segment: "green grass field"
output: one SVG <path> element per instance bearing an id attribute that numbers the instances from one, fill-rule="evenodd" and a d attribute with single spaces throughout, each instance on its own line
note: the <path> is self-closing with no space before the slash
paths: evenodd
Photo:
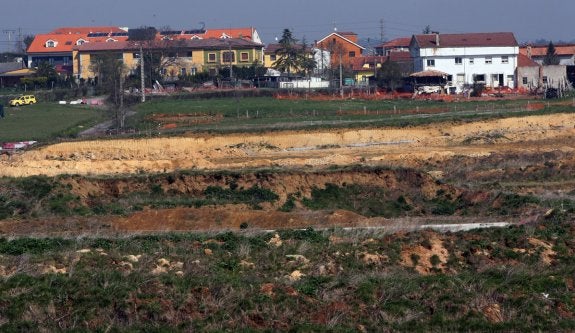
<path id="1" fill-rule="evenodd" d="M 156 99 L 136 107 L 137 114 L 128 121 L 129 126 L 144 131 L 157 129 L 172 121 L 177 123 L 177 129 L 171 129 L 170 132 L 187 131 L 240 132 L 251 130 L 297 129 L 306 128 L 375 126 L 403 126 L 449 120 L 480 119 L 540 113 L 571 112 L 573 108 L 564 106 L 551 106 L 539 111 L 527 111 L 529 104 L 542 101 L 525 100 L 515 101 L 504 100 L 484 102 L 466 101 L 448 103 L 435 101 L 407 100 L 387 100 L 383 101 L 354 99 L 318 101 L 308 100 L 280 100 L 269 97 L 250 97 L 248 98 L 239 98 L 191 100 L 181 99 Z M 180 122 L 172 119 L 166 121 L 151 118 L 155 115 L 178 115 L 213 116 L 217 121 L 201 123 L 195 122 L 189 118 Z"/>
<path id="2" fill-rule="evenodd" d="M 0 142 L 11 141 L 33 140 L 40 141 L 47 141 L 59 138 L 73 137 L 79 132 L 103 120 L 105 115 L 104 110 L 91 107 L 76 105 L 59 105 L 55 103 L 37 103 L 39 104 L 19 107 L 4 106 L 4 118 L 0 118 Z"/>

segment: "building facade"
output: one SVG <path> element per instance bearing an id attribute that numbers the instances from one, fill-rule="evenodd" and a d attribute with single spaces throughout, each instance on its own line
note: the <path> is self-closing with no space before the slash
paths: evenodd
<path id="1" fill-rule="evenodd" d="M 510 87 L 515 88 L 515 73 L 519 51 L 519 46 L 512 32 L 497 33 L 438 34 L 413 35 L 410 44 L 410 52 L 413 58 L 415 72 L 432 70 L 446 73 L 448 79 L 447 87 L 448 93 L 459 93 L 463 92 L 475 83 L 483 84 L 489 88 Z"/>

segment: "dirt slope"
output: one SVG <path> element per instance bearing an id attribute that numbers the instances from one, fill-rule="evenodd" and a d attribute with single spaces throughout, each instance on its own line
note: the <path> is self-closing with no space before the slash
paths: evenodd
<path id="1" fill-rule="evenodd" d="M 456 156 L 486 156 L 496 152 L 533 151 L 542 152 L 559 150 L 569 152 L 574 150 L 572 139 L 575 135 L 575 114 L 558 114 L 551 116 L 536 116 L 461 123 L 445 123 L 415 127 L 399 128 L 304 131 L 298 132 L 290 131 L 269 133 L 257 135 L 208 135 L 172 138 L 127 139 L 115 140 L 100 140 L 60 143 L 9 157 L 4 156 L 0 162 L 0 176 L 17 176 L 73 174 L 88 175 L 154 173 L 186 169 L 236 169 L 260 167 L 292 168 L 297 167 L 320 167 L 361 163 L 398 165 L 409 166 L 426 159 L 444 160 Z"/>

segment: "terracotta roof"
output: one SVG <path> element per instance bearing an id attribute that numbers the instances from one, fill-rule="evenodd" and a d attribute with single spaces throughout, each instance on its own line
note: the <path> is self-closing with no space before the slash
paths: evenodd
<path id="1" fill-rule="evenodd" d="M 318 41 L 317 44 L 320 44 L 325 40 L 335 35 L 347 42 L 350 43 L 359 48 L 362 50 L 366 49 L 365 48 L 353 41 L 346 37 L 348 36 L 355 35 L 353 36 L 357 36 L 357 35 L 353 33 L 349 33 L 352 35 L 343 35 L 342 34 L 337 32 L 334 32 L 330 34 Z"/>
<path id="2" fill-rule="evenodd" d="M 518 56 L 518 67 L 539 67 L 539 64 L 534 61 L 525 55 L 520 53 Z"/>
<path id="3" fill-rule="evenodd" d="M 526 55 L 528 54 L 528 47 L 532 48 L 531 49 L 531 56 L 542 57 L 546 55 L 548 45 L 542 46 L 526 46 L 520 48 L 520 53 Z M 575 55 L 575 44 L 560 44 L 558 45 L 554 45 L 557 55 L 562 56 L 571 56 Z"/>
<path id="4" fill-rule="evenodd" d="M 126 41 L 129 36 L 116 36 L 112 33 L 126 33 L 126 30 L 118 27 L 66 27 L 55 29 L 52 33 L 36 35 L 27 52 L 31 54 L 52 53 L 70 53 L 79 45 L 75 45 L 80 38 L 90 43 L 106 43 L 110 38 L 117 42 Z M 254 37 L 255 29 L 251 28 L 232 28 L 230 29 L 214 29 L 206 30 L 202 32 L 186 34 L 186 30 L 181 30 L 178 34 L 168 36 L 177 40 L 191 40 L 195 35 L 201 39 L 219 39 L 223 37 L 240 38 L 251 41 Z M 55 47 L 46 47 L 46 43 L 51 40 L 55 42 Z M 159 32 L 156 36 L 156 40 L 162 40 L 165 36 Z M 95 33 L 108 34 L 95 37 L 89 37 L 91 33 Z M 102 49 L 116 49 L 115 47 L 107 46 L 102 46 Z"/>
<path id="5" fill-rule="evenodd" d="M 30 54 L 41 53 L 71 53 L 77 42 L 81 39 L 89 43 L 105 43 L 110 38 L 116 41 L 123 41 L 127 40 L 127 36 L 110 36 L 88 37 L 88 33 L 62 34 L 57 33 L 50 34 L 37 34 L 26 52 Z M 46 44 L 49 40 L 55 42 L 54 47 L 47 47 Z"/>
<path id="6" fill-rule="evenodd" d="M 379 47 L 385 48 L 387 49 L 392 48 L 405 47 L 409 47 L 411 41 L 411 37 L 404 37 L 400 38 L 397 38 L 386 42 L 380 45 Z"/>
<path id="7" fill-rule="evenodd" d="M 246 28 L 241 28 L 219 29 L 209 29 L 202 31 L 193 31 L 189 33 L 185 30 L 180 31 L 179 34 L 170 35 L 169 38 L 180 39 L 191 39 L 194 35 L 202 39 L 206 39 L 213 38 L 217 39 L 224 38 L 239 38 L 253 40 L 254 36 L 255 29 L 250 27 Z M 161 39 L 165 36 L 159 32 L 156 38 Z"/>
<path id="8" fill-rule="evenodd" d="M 180 48 L 197 49 L 225 49 L 231 47 L 232 49 L 236 48 L 260 48 L 264 45 L 243 39 L 234 38 L 222 39 L 211 38 L 209 39 L 197 39 L 170 41 L 166 41 L 156 40 L 146 46 L 148 48 L 154 48 L 158 49 L 172 46 Z M 109 51 L 138 50 L 139 46 L 136 42 L 120 41 L 122 42 L 108 43 L 87 43 L 74 47 L 74 50 L 77 50 L 81 52 L 98 51 Z"/>
<path id="9" fill-rule="evenodd" d="M 476 33 L 454 34 L 439 34 L 439 45 L 436 45 L 437 35 L 435 34 L 414 35 L 413 38 L 421 48 L 455 47 L 470 47 L 493 46 L 518 46 L 518 44 L 513 33 L 509 32 L 497 32 L 493 33 Z"/>

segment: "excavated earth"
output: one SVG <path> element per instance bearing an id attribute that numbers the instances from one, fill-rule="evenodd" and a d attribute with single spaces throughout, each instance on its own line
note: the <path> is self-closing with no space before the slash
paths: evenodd
<path id="1" fill-rule="evenodd" d="M 575 114 L 556 114 L 548 116 L 532 116 L 481 121 L 453 122 L 401 128 L 349 129 L 302 131 L 282 131 L 255 134 L 201 135 L 161 138 L 92 140 L 59 143 L 42 147 L 11 156 L 2 156 L 0 162 L 0 177 L 24 177 L 37 175 L 56 176 L 84 201 L 99 198 L 115 199 L 126 193 L 149 189 L 151 182 L 161 187 L 163 192 L 194 196 L 211 186 L 227 187 L 232 182 L 240 188 L 249 188 L 255 185 L 271 190 L 280 197 L 275 203 L 265 203 L 256 209 L 246 205 L 205 206 L 197 208 L 181 207 L 166 209 L 153 209 L 149 207 L 126 216 L 68 217 L 50 217 L 39 219 L 10 219 L 0 222 L 0 232 L 4 234 L 31 234 L 96 235 L 114 233 L 183 230 L 211 230 L 234 229 L 249 221 L 250 227 L 272 229 L 289 227 L 378 226 L 402 227 L 431 222 L 487 222 L 498 219 L 485 216 L 455 216 L 438 218 L 421 213 L 417 216 L 388 218 L 363 216 L 346 210 L 310 210 L 300 205 L 290 213 L 278 210 L 293 193 L 309 198 L 313 188 L 324 188 L 326 184 L 375 186 L 400 194 L 432 200 L 440 193 L 454 198 L 463 196 L 469 204 L 490 200 L 489 205 L 497 205 L 489 190 L 493 184 L 520 194 L 531 194 L 543 197 L 570 197 L 575 193 L 575 144 Z M 510 222 L 518 222 L 544 213 L 528 210 L 506 220 Z M 358 171 L 348 166 L 366 166 Z M 561 176 L 557 182 L 550 175 Z M 222 171 L 230 172 L 228 176 L 221 176 Z"/>

